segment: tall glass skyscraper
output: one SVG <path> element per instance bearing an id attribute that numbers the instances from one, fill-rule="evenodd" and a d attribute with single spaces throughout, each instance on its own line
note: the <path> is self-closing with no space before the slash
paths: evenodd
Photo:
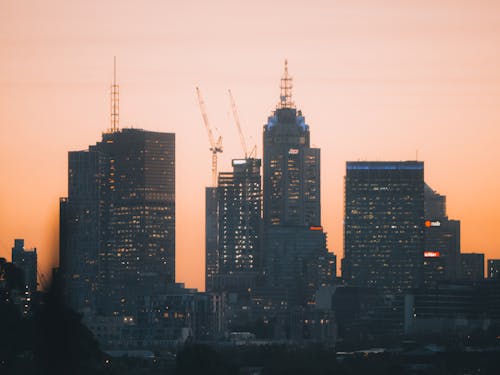
<path id="1" fill-rule="evenodd" d="M 301 111 L 297 110 L 292 98 L 292 80 L 285 61 L 285 70 L 281 82 L 281 94 L 277 107 L 264 126 L 263 141 L 263 175 L 263 189 L 264 247 L 265 271 L 271 286 L 284 288 L 288 294 L 288 304 L 306 304 L 312 300 L 315 289 L 321 284 L 320 275 L 328 256 L 326 245 L 326 236 L 321 227 L 320 186 L 320 149 L 310 147 L 310 130 Z"/>
<path id="2" fill-rule="evenodd" d="M 261 160 L 252 158 L 246 159 L 236 159 L 232 160 L 233 172 L 219 172 L 217 189 L 218 221 L 218 234 L 216 267 L 216 272 L 214 276 L 215 288 L 219 290 L 248 290 L 260 269 L 261 261 L 261 176 L 260 172 Z"/>
<path id="3" fill-rule="evenodd" d="M 69 182 L 68 197 L 61 200 L 61 270 L 66 291 L 72 306 L 78 308 L 87 307 L 106 315 L 134 315 L 138 298 L 142 295 L 160 292 L 169 284 L 175 282 L 175 134 L 154 132 L 136 129 L 122 129 L 103 134 L 102 141 L 84 151 L 69 154 Z M 94 294 L 98 299 L 92 301 Z"/>
<path id="4" fill-rule="evenodd" d="M 320 191 L 320 149 L 310 147 L 310 135 L 309 128 L 301 111 L 297 110 L 292 100 L 292 79 L 285 64 L 285 71 L 281 81 L 281 91 L 280 100 L 275 111 L 268 119 L 268 123 L 264 127 L 263 139 L 264 179 L 263 185 L 264 191 L 264 222 L 266 226 L 285 225 L 321 226 Z"/>
<path id="5" fill-rule="evenodd" d="M 343 277 L 349 285 L 382 287 L 397 290 L 402 290 L 420 285 L 422 281 L 424 232 L 424 163 L 415 161 L 406 162 L 347 162 L 345 182 L 344 245 Z"/>
<path id="6" fill-rule="evenodd" d="M 260 226 L 261 204 L 261 180 L 260 169 L 261 163 L 260 159 L 247 158 L 249 159 L 236 159 L 232 161 L 233 172 L 220 173 L 218 179 L 219 229 L 219 272 L 227 274 L 243 271 L 254 271 L 258 266 L 260 259 Z"/>

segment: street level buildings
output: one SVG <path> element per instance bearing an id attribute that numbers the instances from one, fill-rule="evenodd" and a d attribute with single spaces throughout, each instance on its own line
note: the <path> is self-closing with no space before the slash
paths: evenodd
<path id="1" fill-rule="evenodd" d="M 14 239 L 14 246 L 12 249 L 12 263 L 23 271 L 26 290 L 30 293 L 36 292 L 37 288 L 37 252 L 36 248 L 32 249 L 24 249 L 24 239 Z"/>
<path id="2" fill-rule="evenodd" d="M 487 263 L 488 271 L 487 269 L 488 275 L 488 279 L 500 279 L 500 259 L 489 259 Z"/>

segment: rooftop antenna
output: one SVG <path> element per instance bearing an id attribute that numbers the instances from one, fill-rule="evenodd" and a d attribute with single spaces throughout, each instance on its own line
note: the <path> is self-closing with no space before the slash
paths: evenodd
<path id="1" fill-rule="evenodd" d="M 119 87 L 116 81 L 116 56 L 114 56 L 114 64 L 113 79 L 113 83 L 111 86 L 111 122 L 110 133 L 113 133 L 119 131 Z"/>
<path id="2" fill-rule="evenodd" d="M 280 95 L 280 102 L 277 107 L 280 108 L 295 108 L 295 105 L 292 100 L 292 94 L 293 82 L 292 78 L 289 74 L 288 69 L 288 62 L 285 58 L 284 69 L 284 73 L 281 79 L 280 90 L 281 90 Z"/>

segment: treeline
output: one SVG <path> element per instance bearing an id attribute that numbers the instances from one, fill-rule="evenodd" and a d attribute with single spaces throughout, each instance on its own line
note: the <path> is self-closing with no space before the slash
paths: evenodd
<path id="1" fill-rule="evenodd" d="M 0 374 L 41 374 L 99 374 L 99 368 L 102 367 L 103 357 L 97 342 L 91 333 L 81 322 L 81 316 L 64 306 L 62 300 L 59 285 L 54 281 L 47 292 L 42 294 L 40 301 L 33 306 L 33 310 L 28 317 L 23 317 L 22 311 L 24 302 L 21 298 L 24 292 L 23 272 L 12 264 L 1 260 L 0 265 Z"/>

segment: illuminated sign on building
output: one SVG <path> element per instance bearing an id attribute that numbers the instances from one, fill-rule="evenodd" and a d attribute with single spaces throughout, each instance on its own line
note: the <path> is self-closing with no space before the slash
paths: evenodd
<path id="1" fill-rule="evenodd" d="M 310 226 L 310 230 L 319 231 L 321 231 L 323 229 L 322 226 Z"/>
<path id="2" fill-rule="evenodd" d="M 247 160 L 245 159 L 236 159 L 232 161 L 232 164 L 235 165 L 242 165 L 247 163 Z"/>
<path id="3" fill-rule="evenodd" d="M 424 257 L 427 258 L 436 258 L 440 257 L 440 252 L 438 251 L 425 251 L 424 253 Z"/>
<path id="4" fill-rule="evenodd" d="M 291 155 L 295 155 L 299 153 L 299 149 L 296 149 L 293 148 L 289 149 L 288 153 Z"/>
<path id="5" fill-rule="evenodd" d="M 430 227 L 440 227 L 441 225 L 440 221 L 432 221 L 428 220 L 426 221 L 425 222 L 425 227 L 429 228 Z"/>

